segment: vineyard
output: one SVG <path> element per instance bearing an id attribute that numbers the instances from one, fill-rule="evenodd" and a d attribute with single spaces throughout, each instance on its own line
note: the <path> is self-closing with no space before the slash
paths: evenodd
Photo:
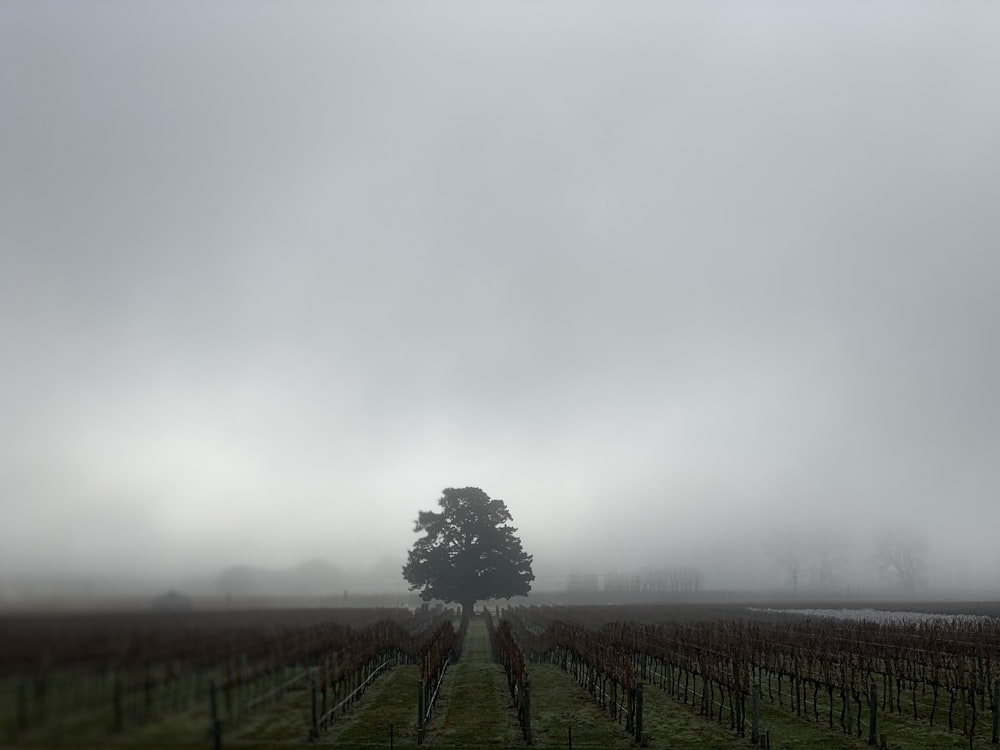
<path id="1" fill-rule="evenodd" d="M 531 661 L 556 663 L 568 673 L 639 742 L 646 741 L 642 729 L 644 687 L 661 689 L 678 702 L 753 744 L 770 744 L 770 735 L 762 733 L 760 721 L 762 703 L 834 732 L 865 739 L 868 745 L 888 746 L 893 736 L 887 725 L 897 727 L 904 722 L 957 735 L 969 746 L 998 743 L 1000 708 L 1000 621 L 994 618 L 888 624 L 799 617 L 741 610 L 738 619 L 721 610 L 708 614 L 695 611 L 668 613 L 655 607 L 629 609 L 626 615 L 621 607 L 520 608 L 509 616 L 516 639 Z"/>
<path id="2" fill-rule="evenodd" d="M 340 714 L 346 713 L 380 675 L 401 664 L 419 664 L 422 685 L 437 686 L 450 660 L 459 653 L 461 639 L 448 616 L 404 610 L 346 610 L 342 609 L 187 613 L 168 615 L 116 615 L 49 618 L 23 617 L 0 620 L 0 709 L 6 725 L 3 737 L 13 745 L 82 744 L 148 736 L 147 727 L 167 728 L 166 741 L 182 744 L 186 741 L 221 746 L 224 738 L 285 704 L 287 698 L 307 699 L 308 740 L 319 740 Z M 433 690 L 428 686 L 427 702 L 433 701 Z"/>
<path id="3" fill-rule="evenodd" d="M 11 746 L 215 747 L 278 744 L 400 747 L 515 746 L 786 747 L 985 748 L 997 745 L 1000 713 L 1000 620 L 995 617 L 919 619 L 898 622 L 838 619 L 728 606 L 512 607 L 475 621 L 468 637 L 483 641 L 462 658 L 466 636 L 453 613 L 397 609 L 194 612 L 167 614 L 0 618 L 0 743 Z"/>

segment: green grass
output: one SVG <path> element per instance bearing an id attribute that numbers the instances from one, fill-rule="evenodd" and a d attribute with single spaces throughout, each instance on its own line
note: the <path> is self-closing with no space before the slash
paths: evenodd
<path id="1" fill-rule="evenodd" d="M 729 722 L 724 720 L 722 724 L 699 715 L 689 707 L 682 704 L 657 687 L 647 684 L 644 688 L 643 730 L 650 735 L 650 746 L 654 748 L 687 748 L 693 750 L 708 750 L 714 748 L 737 747 L 749 742 L 737 740 L 734 732 L 729 729 Z"/>
<path id="2" fill-rule="evenodd" d="M 715 748 L 748 746 L 750 730 L 750 716 L 746 720 L 747 738 L 739 739 L 731 728 L 727 707 L 722 721 L 699 714 L 696 709 L 679 701 L 654 685 L 648 683 L 645 689 L 644 727 L 652 736 L 651 747 L 690 748 Z M 769 701 L 765 693 L 761 705 L 761 731 L 770 733 L 771 748 L 793 750 L 859 750 L 872 747 L 867 744 L 867 705 L 862 705 L 863 735 L 844 733 L 839 724 L 841 703 L 837 694 L 834 701 L 834 727 L 829 727 L 829 709 L 824 691 L 819 694 L 819 722 L 814 721 L 810 689 L 803 707 L 809 716 L 796 716 L 789 707 L 789 696 L 786 691 L 783 707 Z M 916 720 L 880 710 L 878 734 L 886 736 L 890 750 L 958 750 L 969 747 L 969 739 L 958 732 L 950 732 L 941 723 L 941 712 L 935 726 L 931 728 L 926 720 Z M 975 737 L 973 747 L 982 750 L 992 746 L 984 718 L 981 714 L 979 721 L 980 736 Z"/>
<path id="3" fill-rule="evenodd" d="M 389 748 L 390 731 L 392 731 L 394 748 L 416 747 L 416 727 L 419 668 L 413 664 L 395 668 L 374 682 L 358 705 L 345 715 L 338 716 L 331 731 L 321 739 L 321 744 L 331 743 L 337 747 L 364 747 L 375 746 Z"/>
<path id="4" fill-rule="evenodd" d="M 541 748 L 567 748 L 571 731 L 573 748 L 629 748 L 635 746 L 622 726 L 611 719 L 575 681 L 572 677 L 557 666 L 548 664 L 531 664 L 529 675 L 532 694 L 532 726 L 534 743 Z"/>
<path id="5" fill-rule="evenodd" d="M 812 720 L 813 712 L 810 689 L 804 707 L 810 718 L 796 716 L 789 707 L 787 694 L 782 708 L 765 698 L 761 705 L 762 725 L 772 729 L 772 747 L 778 747 L 774 742 L 775 738 L 782 737 L 780 747 L 793 748 L 823 747 L 828 748 L 868 748 L 868 710 L 866 702 L 862 701 L 862 736 L 858 738 L 856 729 L 857 705 L 853 703 L 854 719 L 854 733 L 844 733 L 839 724 L 842 703 L 837 692 L 834 697 L 834 727 L 829 728 L 827 696 L 823 690 L 819 694 L 819 724 Z M 969 747 L 969 738 L 956 731 L 948 731 L 946 726 L 947 710 L 939 710 L 935 725 L 931 727 L 926 719 L 913 720 L 912 716 L 894 714 L 880 708 L 878 716 L 878 735 L 886 735 L 888 746 L 894 750 L 958 750 Z M 992 747 L 988 732 L 974 738 L 973 748 Z M 985 723 L 980 715 L 978 731 L 982 732 L 990 717 L 987 713 Z M 910 692 L 905 691 L 904 711 Z"/>

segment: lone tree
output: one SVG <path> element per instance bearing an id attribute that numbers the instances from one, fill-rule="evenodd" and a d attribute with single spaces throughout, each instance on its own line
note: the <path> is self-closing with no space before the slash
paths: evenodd
<path id="1" fill-rule="evenodd" d="M 461 604 L 464 618 L 471 616 L 475 602 L 484 599 L 523 596 L 529 593 L 534 575 L 532 571 L 532 556 L 525 553 L 514 528 L 508 524 L 512 518 L 504 502 L 499 499 L 492 499 L 479 488 L 467 487 L 462 489 L 446 488 L 439 500 L 440 512 L 420 511 L 414 531 L 426 534 L 414 544 L 403 570 L 403 576 L 424 600 L 438 599 Z"/>
<path id="2" fill-rule="evenodd" d="M 874 558 L 876 565 L 881 576 L 902 590 L 911 592 L 926 584 L 928 576 L 927 559 L 930 548 L 929 541 L 922 531 L 916 527 L 900 525 L 882 527 L 876 534 L 875 541 L 876 548 Z"/>

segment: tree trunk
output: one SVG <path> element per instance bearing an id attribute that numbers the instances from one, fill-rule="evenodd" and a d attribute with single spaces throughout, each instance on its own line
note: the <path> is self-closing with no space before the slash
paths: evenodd
<path id="1" fill-rule="evenodd" d="M 475 601 L 462 602 L 462 622 L 463 626 L 467 625 L 469 620 L 473 614 Z"/>

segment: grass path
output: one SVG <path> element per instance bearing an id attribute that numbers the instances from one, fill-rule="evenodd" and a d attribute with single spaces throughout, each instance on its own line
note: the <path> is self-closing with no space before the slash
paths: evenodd
<path id="1" fill-rule="evenodd" d="M 607 716 L 586 692 L 571 676 L 556 665 L 546 664 L 533 664 L 528 666 L 531 687 L 533 740 L 536 746 L 542 748 L 567 748 L 571 732 L 573 748 L 634 748 L 635 744 L 630 739 L 622 726 Z"/>
<path id="2" fill-rule="evenodd" d="M 507 748 L 523 745 L 515 718 L 503 669 L 492 660 L 485 620 L 473 619 L 469 624 L 461 661 L 449 669 L 444 681 L 435 714 L 429 724 L 425 747 Z"/>
<path id="3" fill-rule="evenodd" d="M 336 747 L 389 747 L 390 731 L 393 735 L 394 748 L 416 747 L 416 727 L 419 669 L 415 664 L 397 667 L 373 683 L 356 709 L 344 716 L 318 744 L 332 744 Z"/>

